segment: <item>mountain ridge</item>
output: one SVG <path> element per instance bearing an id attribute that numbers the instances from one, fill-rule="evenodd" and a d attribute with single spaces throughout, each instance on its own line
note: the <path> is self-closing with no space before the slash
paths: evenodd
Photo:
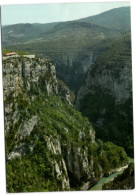
<path id="1" fill-rule="evenodd" d="M 57 77 L 62 80 L 73 90 L 77 92 L 81 86 L 86 72 L 89 67 L 93 64 L 97 57 L 108 48 L 112 41 L 114 39 L 122 33 L 118 27 L 120 24 L 124 32 L 129 29 L 130 30 L 130 10 L 129 6 L 128 8 L 120 8 L 114 9 L 96 16 L 93 16 L 99 19 L 104 19 L 103 14 L 107 15 L 103 24 L 108 24 L 107 26 L 100 26 L 97 22 L 93 23 L 87 22 L 87 18 L 80 22 L 80 20 L 56 23 L 46 24 L 45 25 L 41 24 L 39 29 L 39 33 L 25 29 L 24 29 L 27 36 L 22 36 L 22 30 L 20 34 L 16 33 L 10 34 L 4 32 L 4 28 L 2 31 L 2 40 L 3 48 L 14 50 L 20 50 L 30 52 L 40 56 L 49 56 L 51 59 L 53 64 L 55 64 L 57 72 Z M 107 13 L 115 12 L 117 16 L 121 20 L 116 20 Z M 127 24 L 127 30 L 121 23 Z M 108 23 L 109 19 L 112 25 L 111 27 Z M 31 25 L 34 29 L 38 24 L 36 25 Z M 8 26 L 6 31 L 9 32 Z M 115 28 L 113 29 L 112 26 L 114 26 Z M 123 9 L 123 12 L 120 11 Z"/>
<path id="2" fill-rule="evenodd" d="M 128 25 L 127 24 L 128 28 L 124 30 L 128 30 L 129 27 L 130 29 L 130 8 L 128 7 L 125 8 L 123 7 L 120 8 L 116 8 L 102 13 L 97 15 L 84 18 L 76 20 L 70 21 L 61 22 L 45 23 L 44 24 L 40 23 L 21 23 L 17 24 L 9 25 L 5 27 L 2 27 L 2 32 L 3 40 L 5 35 L 3 34 L 9 33 L 6 31 L 9 31 L 11 27 L 12 28 L 17 28 L 17 32 L 18 34 L 18 29 L 17 27 L 21 28 L 21 33 L 24 29 L 27 30 L 27 27 L 31 29 L 28 29 L 32 31 L 36 30 L 39 36 L 43 33 L 45 33 L 49 31 L 54 30 L 54 29 L 56 25 L 59 29 L 59 25 L 65 27 L 64 25 L 78 22 L 81 23 L 81 22 L 90 23 L 90 24 L 92 23 L 95 25 L 99 25 L 99 26 L 107 28 L 112 29 L 109 25 L 106 25 L 104 26 L 105 23 L 109 23 L 106 21 L 111 20 L 110 24 L 111 23 L 115 22 L 115 18 L 113 17 L 112 19 L 111 15 L 109 18 L 108 14 L 113 12 L 113 13 L 117 11 L 120 13 L 116 13 L 117 16 L 115 17 L 118 17 L 123 20 L 123 22 L 121 21 L 117 21 L 117 23 L 121 22 L 120 27 L 121 25 L 123 29 L 124 27 L 123 23 L 127 23 L 125 21 L 127 21 Z M 104 24 L 103 21 L 101 22 L 98 21 L 104 18 L 103 17 L 104 15 L 107 17 L 103 19 L 105 20 Z M 115 28 L 115 23 L 114 26 L 113 30 L 117 30 L 119 29 Z M 123 9 L 123 13 L 124 12 L 122 16 L 120 16 L 120 15 Z M 34 36 L 36 36 L 35 34 L 34 32 Z M 32 29 L 30 28 L 31 26 L 32 28 Z M 33 39 L 33 34 L 32 37 Z M 117 10 L 121 10 L 119 11 Z M 124 14 L 125 12 L 125 16 Z M 27 34 L 28 36 L 28 33 Z"/>
<path id="3" fill-rule="evenodd" d="M 93 23 L 95 24 L 96 23 L 99 25 L 107 27 L 110 27 L 114 29 L 123 30 L 124 32 L 124 28 L 127 31 L 129 28 L 130 30 L 130 7 L 129 6 L 125 7 L 116 8 L 103 12 L 101 14 L 93 15 L 95 16 L 90 16 L 86 18 L 82 19 L 79 20 L 82 21 Z M 115 22 L 118 20 L 123 20 L 118 22 L 122 22 L 121 23 L 118 27 L 118 23 Z M 124 21 L 126 21 L 125 24 L 124 26 Z M 123 11 L 123 15 L 122 13 Z M 127 27 L 125 28 L 123 27 Z"/>

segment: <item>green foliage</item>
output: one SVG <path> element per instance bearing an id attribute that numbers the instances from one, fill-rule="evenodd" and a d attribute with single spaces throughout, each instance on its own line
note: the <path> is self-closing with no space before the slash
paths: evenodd
<path id="1" fill-rule="evenodd" d="M 80 21 L 87 22 L 88 22 L 102 26 L 108 28 L 115 29 L 119 31 L 123 31 L 127 30 L 126 31 L 130 29 L 130 7 L 120 7 L 120 8 L 109 10 L 103 13 L 93 16 L 88 17 L 86 18 L 80 19 Z"/>
<path id="2" fill-rule="evenodd" d="M 93 138 L 89 138 L 90 136 L 88 130 L 91 126 L 87 118 L 83 117 L 80 112 L 76 111 L 74 107 L 70 106 L 67 102 L 60 100 L 62 99 L 58 96 L 37 95 L 35 100 L 30 102 L 26 100 L 26 96 L 24 92 L 24 94 L 19 94 L 17 98 L 18 108 L 20 111 L 20 118 L 18 122 L 11 130 L 6 137 L 6 149 L 7 155 L 14 150 L 15 146 L 21 143 L 25 143 L 27 147 L 27 151 L 23 157 L 11 160 L 7 160 L 7 186 L 8 192 L 23 192 L 46 191 L 58 191 L 62 190 L 61 181 L 56 178 L 56 174 L 54 170 L 54 164 L 55 160 L 60 165 L 62 158 L 66 158 L 68 146 L 85 148 Z M 20 137 L 17 133 L 21 123 L 33 115 L 37 115 L 40 121 L 34 128 L 30 135 L 31 136 L 24 136 Z M 55 142 L 56 139 L 60 142 L 62 150 L 62 154 L 55 154 L 50 151 L 47 144 L 47 137 L 50 138 L 50 142 Z M 79 133 L 83 126 L 83 131 L 86 135 L 86 140 L 81 139 Z M 33 145 L 33 152 L 30 152 L 29 145 Z M 73 186 L 73 179 L 70 178 L 72 184 Z M 75 185 L 79 185 L 76 182 Z"/>
<path id="3" fill-rule="evenodd" d="M 51 175 L 52 171 L 51 170 L 51 166 L 49 162 L 47 160 L 45 155 L 45 160 L 41 158 L 41 153 L 39 154 L 37 153 L 34 159 L 34 156 L 30 156 L 22 157 L 22 159 L 19 159 L 17 158 L 8 162 L 7 163 L 6 169 L 7 173 L 7 188 L 8 192 L 23 192 L 50 191 L 54 191 L 60 189 L 60 187 L 57 183 L 53 176 Z M 38 154 L 37 160 L 36 157 L 37 154 Z"/>
<path id="4" fill-rule="evenodd" d="M 46 191 L 58 191 L 62 190 L 61 180 L 56 178 L 56 174 L 54 170 L 54 163 L 55 161 L 60 165 L 62 158 L 67 159 L 68 152 L 68 148 L 72 147 L 72 154 L 77 148 L 81 148 L 81 152 L 86 151 L 86 146 L 88 149 L 88 159 L 90 163 L 92 159 L 94 163 L 94 171 L 97 179 L 99 179 L 102 171 L 106 174 L 113 169 L 121 166 L 127 162 L 126 154 L 122 148 L 118 147 L 111 143 L 104 143 L 100 140 L 97 140 L 97 143 L 93 143 L 94 137 L 94 131 L 90 123 L 86 117 L 82 116 L 81 112 L 76 111 L 74 107 L 69 105 L 68 103 L 59 96 L 53 95 L 48 96 L 47 94 L 37 93 L 37 94 L 32 102 L 31 97 L 32 94 L 27 94 L 23 89 L 23 93 L 18 94 L 18 96 L 13 100 L 17 103 L 17 107 L 20 111 L 20 115 L 18 122 L 11 127 L 10 132 L 6 136 L 6 153 L 7 155 L 14 150 L 16 145 L 17 147 L 21 143 L 26 144 L 26 150 L 25 154 L 20 158 L 13 159 L 11 160 L 7 160 L 7 188 L 9 192 L 23 192 Z M 27 120 L 33 116 L 36 115 L 39 117 L 39 121 L 29 136 L 19 136 L 17 133 L 23 121 Z M 50 151 L 48 147 L 47 138 L 50 138 L 50 142 L 56 142 L 57 139 L 61 145 L 62 153 L 60 154 L 55 154 Z M 82 179 L 80 182 L 77 177 L 68 170 L 68 174 L 70 181 L 71 186 L 75 189 L 79 187 L 82 183 Z M 89 135 L 89 129 L 92 129 L 93 135 Z M 33 152 L 30 151 L 29 146 L 33 146 Z M 84 174 L 83 179 L 84 181 L 86 179 Z M 82 135 L 85 134 L 85 137 Z"/>
<path id="5" fill-rule="evenodd" d="M 84 115 L 84 116 L 88 117 L 91 122 L 92 122 L 94 127 L 96 131 L 96 137 L 101 139 L 105 141 L 111 141 L 125 148 L 125 149 L 129 155 L 133 156 L 133 121 L 132 116 L 133 118 L 132 108 L 132 104 L 131 100 L 127 101 L 124 103 L 118 105 L 118 106 L 114 104 L 114 97 L 112 97 L 108 92 L 106 89 L 106 94 L 104 89 L 100 89 L 100 87 L 98 87 L 92 90 L 96 92 L 93 94 L 88 94 L 81 100 L 80 105 L 81 105 L 80 109 Z M 121 113 L 123 113 L 124 111 L 125 115 Z M 99 123 L 96 122 L 99 121 Z"/>
<path id="6" fill-rule="evenodd" d="M 128 89 L 125 89 L 126 96 L 130 97 L 128 98 L 124 97 L 124 101 L 121 100 L 117 101 L 119 93 L 114 88 L 121 88 L 121 85 L 124 86 L 123 82 L 125 81 L 120 78 L 120 73 L 124 71 L 125 72 L 125 68 L 130 69 L 130 73 L 124 73 L 129 77 L 131 77 L 131 70 L 131 66 L 127 67 L 127 64 L 131 65 L 131 54 L 130 33 L 124 33 L 120 38 L 113 42 L 110 48 L 100 56 L 92 67 L 90 74 L 92 78 L 98 77 L 98 79 L 103 78 L 104 74 L 108 76 L 112 79 L 112 81 L 108 81 L 104 85 L 94 82 L 94 84 L 89 87 L 89 91 L 80 101 L 80 110 L 84 116 L 88 117 L 93 124 L 94 128 L 96 132 L 96 137 L 101 139 L 104 141 L 110 141 L 125 148 L 128 155 L 133 156 L 133 150 L 134 152 L 133 143 L 133 117 L 132 96 L 132 87 L 131 80 L 125 82 L 130 82 Z"/>
<path id="7" fill-rule="evenodd" d="M 58 96 L 43 96 L 45 97 L 40 97 L 33 103 L 32 104 L 32 109 L 36 111 L 36 113 L 38 109 L 42 111 L 39 113 L 39 117 L 40 117 L 43 123 L 43 124 L 49 133 L 53 135 L 54 134 L 58 134 L 62 137 L 66 137 L 66 139 L 68 138 L 69 140 L 74 139 L 78 140 L 80 130 L 82 127 L 83 125 L 84 131 L 84 132 L 88 132 L 87 131 L 90 126 L 90 124 L 86 118 L 82 116 L 80 112 L 78 112 L 71 106 L 66 102 L 62 102 L 61 98 Z M 67 131 L 65 130 L 63 129 L 67 129 Z"/>
<path id="8" fill-rule="evenodd" d="M 7 188 L 8 192 L 19 192 L 52 191 L 58 191 L 62 190 L 61 180 L 56 178 L 56 175 L 54 169 L 54 162 L 56 161 L 61 167 L 60 162 L 63 158 L 66 160 L 68 154 L 67 152 L 69 147 L 73 147 L 72 152 L 73 154 L 75 149 L 80 148 L 82 152 L 87 146 L 88 150 L 88 159 L 90 163 L 92 159 L 94 163 L 94 170 L 97 180 L 101 176 L 101 171 L 105 174 L 109 172 L 113 169 L 121 166 L 127 163 L 127 158 L 126 154 L 123 149 L 109 142 L 105 143 L 98 139 L 96 144 L 92 142 L 94 138 L 89 134 L 89 128 L 93 129 L 87 118 L 82 116 L 80 112 L 76 111 L 74 107 L 69 105 L 67 102 L 63 101 L 61 97 L 54 95 L 50 96 L 41 94 L 35 97 L 35 100 L 30 102 L 26 100 L 26 96 L 24 92 L 24 95 L 20 94 L 17 98 L 18 107 L 20 110 L 20 119 L 6 137 L 6 145 L 7 155 L 14 150 L 15 145 L 20 145 L 21 142 L 27 145 L 27 150 L 26 154 L 19 158 L 7 160 Z M 30 119 L 32 115 L 37 115 L 40 121 L 34 128 L 29 136 L 22 137 L 16 136 L 16 134 L 22 121 L 26 120 L 28 116 Z M 62 154 L 54 154 L 49 150 L 47 141 L 47 137 L 51 138 L 50 142 L 55 142 L 56 139 L 61 143 Z M 79 181 L 78 178 L 69 171 L 68 170 L 68 175 L 70 179 L 70 183 L 74 190 L 80 186 L 82 181 Z M 33 145 L 33 152 L 30 152 L 29 145 Z M 79 136 L 82 131 L 85 135 L 85 138 Z M 85 181 L 85 175 L 83 179 Z"/>
<path id="9" fill-rule="evenodd" d="M 116 145 L 111 142 L 107 142 L 103 143 L 101 140 L 97 140 L 97 144 L 95 143 L 92 147 L 92 153 L 95 165 L 93 166 L 99 166 L 97 164 L 97 163 L 101 166 L 104 174 L 106 175 L 112 171 L 112 170 L 120 167 L 126 165 L 126 162 L 127 164 L 129 160 L 124 149 L 123 148 Z M 97 175 L 100 174 L 100 170 L 99 173 L 97 172 Z M 97 171 L 98 171 L 98 167 L 97 167 Z M 96 168 L 95 169 L 96 171 Z"/>

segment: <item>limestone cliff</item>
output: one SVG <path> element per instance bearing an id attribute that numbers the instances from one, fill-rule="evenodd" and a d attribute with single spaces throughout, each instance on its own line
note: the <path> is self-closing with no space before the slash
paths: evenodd
<path id="1" fill-rule="evenodd" d="M 55 93 L 56 95 L 57 91 L 57 82 L 56 77 L 55 68 L 52 64 L 48 62 L 49 60 L 50 59 L 42 60 L 33 59 L 25 58 L 13 58 L 2 62 L 4 63 L 3 64 L 3 73 L 4 77 L 3 84 L 4 97 L 5 107 L 5 124 L 6 134 L 10 129 L 10 123 L 11 125 L 15 124 L 19 117 L 18 111 L 19 112 L 20 111 L 18 107 L 17 98 L 18 100 L 21 95 L 23 99 L 23 100 L 30 101 L 34 99 L 35 99 L 36 95 L 40 93 L 40 95 L 44 91 L 48 94 Z M 37 121 L 37 116 L 33 117 L 32 121 Z M 32 128 L 27 125 L 29 129 L 33 129 L 33 125 Z M 28 94 L 31 94 L 30 100 Z M 29 123 L 32 125 L 32 122 Z"/>
<path id="2" fill-rule="evenodd" d="M 131 34 L 127 33 L 123 35 L 118 39 L 111 46 L 108 51 L 104 52 L 97 60 L 89 69 L 86 75 L 83 86 L 81 88 L 77 96 L 77 108 L 86 116 L 91 120 L 94 125 L 97 135 L 100 139 L 105 140 L 109 140 L 117 143 L 122 146 L 126 149 L 128 153 L 132 155 L 133 151 L 132 147 L 133 143 L 133 130 L 132 107 L 132 75 L 131 52 L 131 48 L 130 35 Z M 130 145 L 127 143 L 131 143 Z"/>
<path id="3" fill-rule="evenodd" d="M 5 123 L 6 145 L 6 155 L 8 164 L 14 160 L 24 158 L 28 154 L 30 155 L 30 159 L 36 154 L 35 149 L 42 136 L 45 147 L 49 154 L 55 157 L 47 157 L 47 161 L 50 162 L 53 170 L 53 178 L 60 182 L 59 189 L 65 190 L 70 189 L 70 177 L 74 177 L 81 185 L 81 178 L 85 176 L 86 180 L 89 179 L 95 180 L 93 169 L 93 159 L 89 163 L 88 156 L 88 146 L 85 146 L 82 142 L 86 137 L 89 137 L 91 145 L 95 141 L 93 129 L 87 120 L 83 120 L 84 126 L 81 130 L 79 126 L 73 127 L 73 123 L 75 125 L 77 119 L 81 118 L 73 108 L 68 112 L 74 112 L 66 116 L 67 118 L 63 119 L 60 115 L 63 110 L 62 105 L 62 100 L 59 100 L 58 93 L 63 97 L 65 97 L 66 105 L 70 109 L 71 100 L 68 88 L 66 87 L 58 87 L 57 82 L 55 69 L 54 65 L 50 62 L 49 58 L 45 59 L 30 59 L 22 57 L 24 58 L 11 58 L 3 61 L 3 82 L 5 113 Z M 74 143 L 74 139 L 75 127 L 76 129 L 76 135 L 80 144 Z M 70 138 L 66 141 L 62 140 L 63 136 Z M 54 127 L 54 120 L 57 121 L 58 125 Z M 52 128 L 55 133 L 54 135 L 50 132 Z M 51 96 L 56 98 L 54 100 L 50 100 Z M 84 149 L 81 149 L 81 144 L 84 145 Z M 50 112 L 52 116 L 46 117 Z M 42 132 L 38 132 L 40 128 Z M 55 111 L 51 112 L 53 108 Z M 56 116 L 57 111 L 59 112 Z"/>

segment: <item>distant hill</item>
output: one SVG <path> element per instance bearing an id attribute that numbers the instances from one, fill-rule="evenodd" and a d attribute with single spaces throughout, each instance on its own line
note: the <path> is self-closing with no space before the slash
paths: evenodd
<path id="1" fill-rule="evenodd" d="M 2 42 L 3 48 L 17 50 L 29 51 L 36 54 L 49 56 L 54 64 L 56 65 L 57 77 L 62 80 L 72 89 L 76 91 L 80 88 L 86 72 L 91 65 L 102 52 L 108 49 L 113 39 L 118 36 L 123 32 L 130 29 L 130 7 L 124 8 L 119 8 L 108 11 L 98 15 L 73 21 L 55 23 L 43 24 L 19 24 L 7 26 L 2 28 Z"/>
<path id="2" fill-rule="evenodd" d="M 101 34 L 101 36 L 110 35 L 114 35 L 120 32 L 121 31 L 126 31 L 130 30 L 130 7 L 123 7 L 119 8 L 113 9 L 97 15 L 85 18 L 79 20 L 64 22 L 59 22 L 43 24 L 38 23 L 30 24 L 29 23 L 23 24 L 17 24 L 5 26 L 2 27 L 2 40 L 3 46 L 9 45 L 13 45 L 18 43 L 34 42 L 38 41 L 38 42 L 56 39 L 63 39 L 63 41 L 66 37 L 68 40 L 71 36 L 75 36 L 73 37 L 79 39 L 85 36 L 95 35 Z"/>
<path id="3" fill-rule="evenodd" d="M 130 19 L 130 7 L 122 7 L 120 8 L 116 8 L 105 12 L 94 16 L 92 16 L 78 20 L 81 22 L 87 22 L 95 24 L 109 28 L 114 29 L 121 31 L 127 30 L 126 31 L 130 29 L 131 22 Z"/>
<path id="4" fill-rule="evenodd" d="M 114 35 L 118 33 L 118 31 L 107 28 L 94 24 L 86 22 L 75 21 L 71 21 L 71 22 L 60 23 L 55 25 L 50 31 L 46 32 L 43 34 L 41 34 L 41 38 L 45 40 L 55 40 L 55 41 L 60 39 L 65 40 L 71 40 L 69 41 L 77 40 L 81 41 L 83 39 L 90 38 L 88 39 L 100 38 L 100 39 L 105 37 L 108 36 Z"/>
<path id="5" fill-rule="evenodd" d="M 34 38 L 38 38 L 40 35 L 41 34 L 48 31 L 54 26 L 58 23 L 51 23 L 45 24 L 35 23 L 33 24 L 27 23 L 23 24 L 21 24 L 7 25 L 2 27 L 2 42 L 3 46 L 7 45 L 11 45 L 16 43 L 17 44 L 22 43 Z"/>

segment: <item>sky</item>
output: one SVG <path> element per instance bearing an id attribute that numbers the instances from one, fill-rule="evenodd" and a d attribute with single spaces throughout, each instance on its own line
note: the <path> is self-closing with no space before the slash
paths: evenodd
<path id="1" fill-rule="evenodd" d="M 66 21 L 73 20 L 90 16 L 102 13 L 102 12 L 115 8 L 121 7 L 130 6 L 130 5 L 129 1 L 124 2 L 124 1 L 120 2 L 100 2 L 94 3 L 96 2 L 80 3 L 67 3 L 43 4 L 39 4 L 11 5 L 2 5 L 1 8 L 1 17 L 2 25 L 6 25 L 20 23 L 49 23 L 53 22 Z"/>

